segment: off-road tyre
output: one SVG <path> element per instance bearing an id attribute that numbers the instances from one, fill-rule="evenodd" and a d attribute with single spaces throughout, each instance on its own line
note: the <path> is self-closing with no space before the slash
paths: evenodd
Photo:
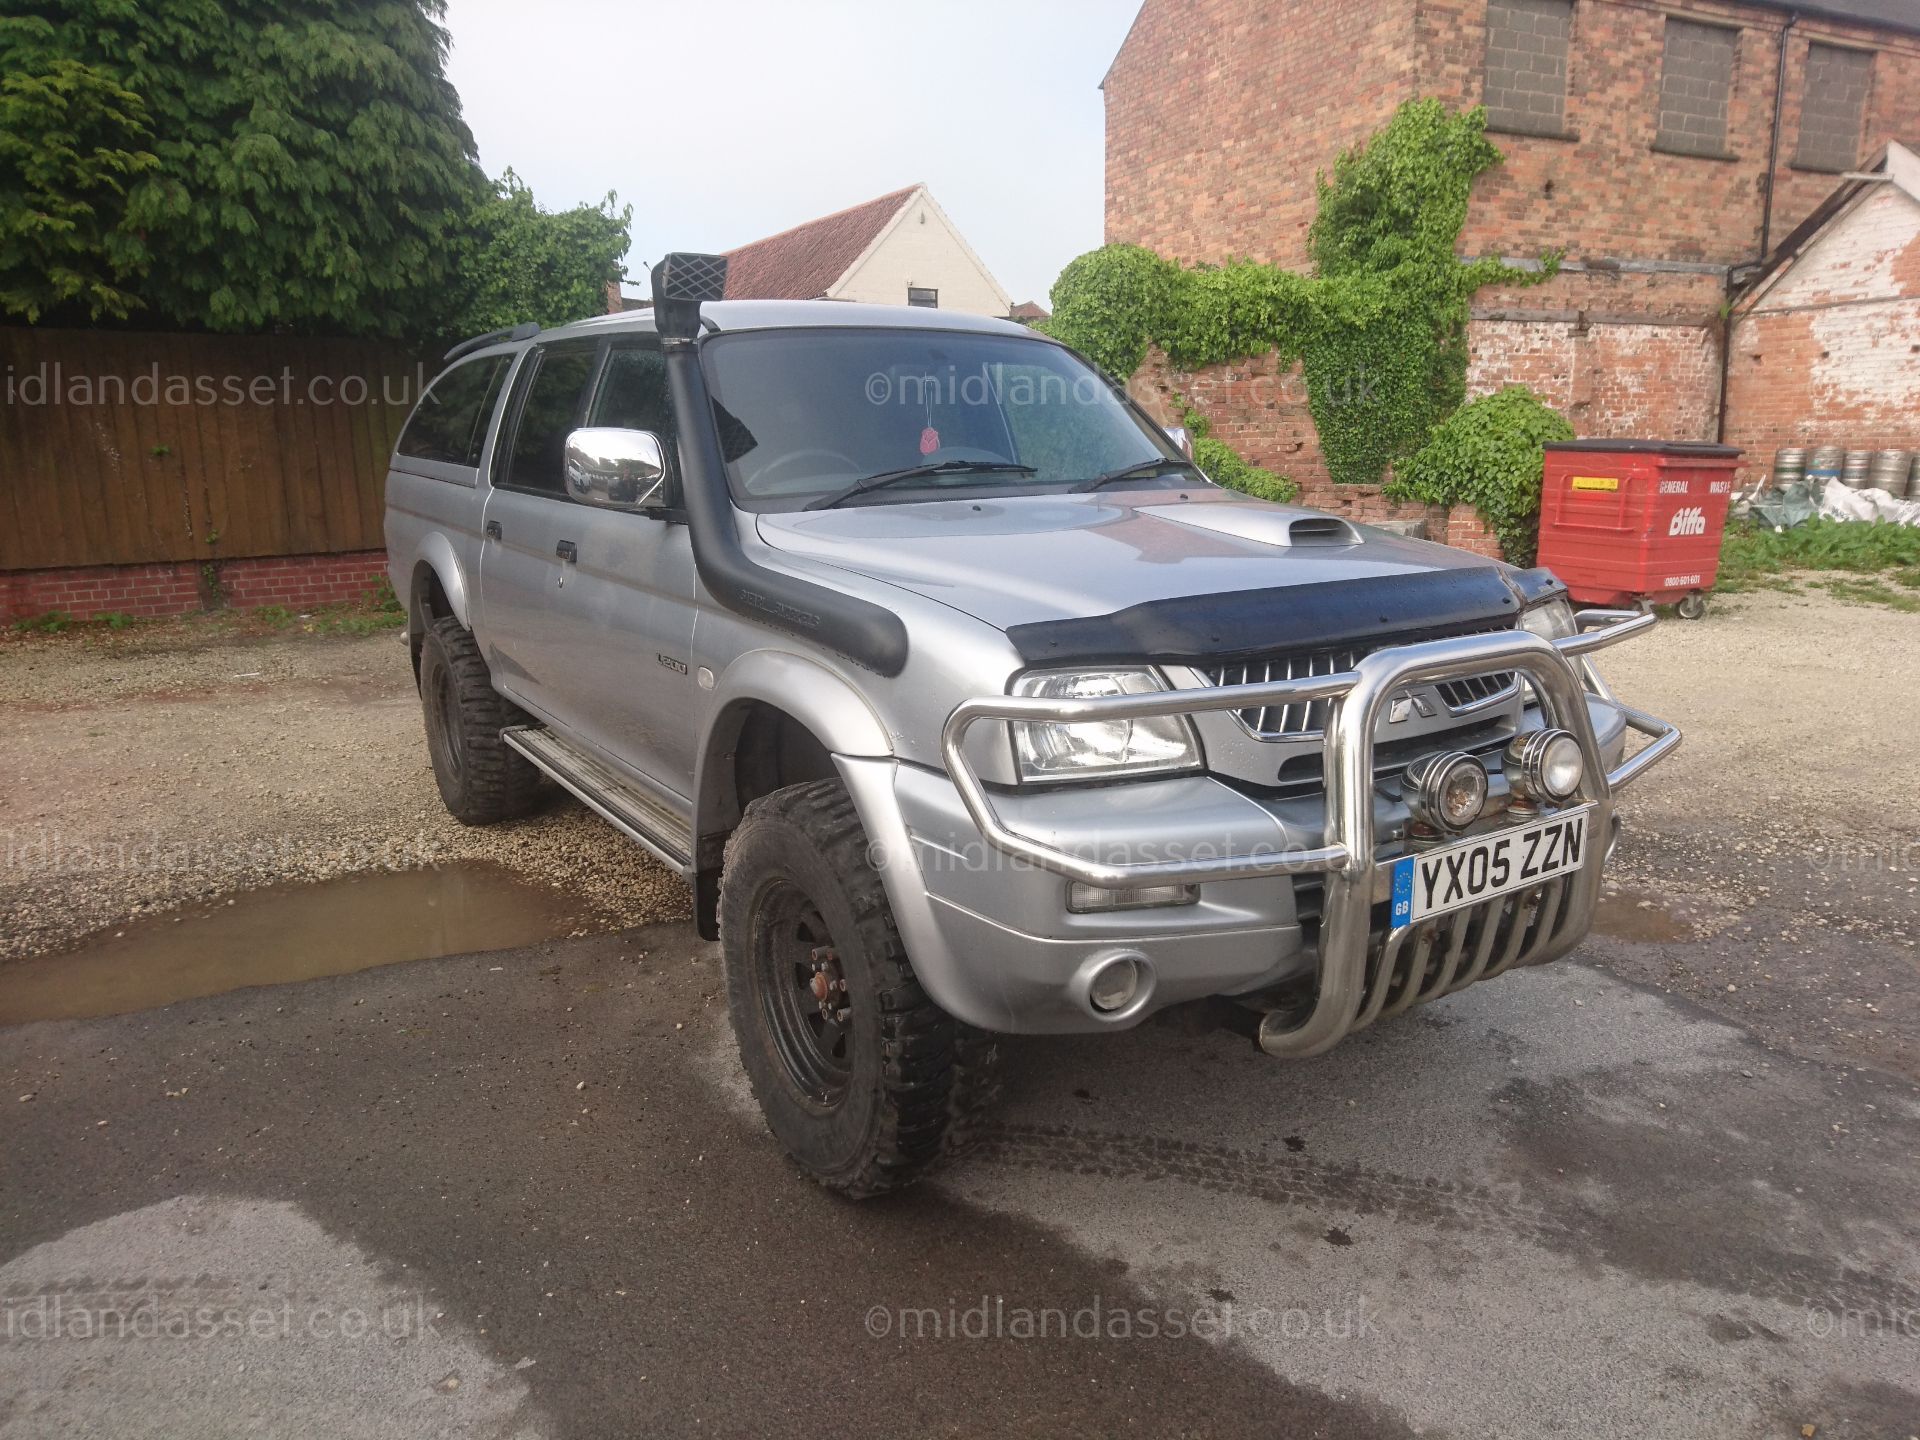
<path id="1" fill-rule="evenodd" d="M 955 1020 L 933 1002 L 914 975 L 851 798 L 838 780 L 821 780 L 784 788 L 751 803 L 728 844 L 720 885 L 719 913 L 730 1013 L 744 1069 L 773 1134 L 803 1170 L 825 1187 L 858 1199 L 901 1188 L 971 1143 L 996 1093 L 994 1037 Z M 807 1012 L 816 999 L 798 974 L 810 947 L 830 951 L 835 978 L 844 980 L 844 1045 L 838 1056 L 819 1042 L 835 1025 Z"/>
<path id="2" fill-rule="evenodd" d="M 540 779 L 539 770 L 501 739 L 502 728 L 528 723 L 528 717 L 493 688 L 490 673 L 472 634 L 451 616 L 436 620 L 423 638 L 419 676 L 429 753 L 439 790 L 448 812 L 465 825 L 486 825 L 520 817 L 535 806 Z"/>

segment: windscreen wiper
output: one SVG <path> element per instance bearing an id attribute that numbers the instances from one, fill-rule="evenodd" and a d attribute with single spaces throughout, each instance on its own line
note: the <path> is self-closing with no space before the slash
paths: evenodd
<path id="1" fill-rule="evenodd" d="M 1014 473 L 1030 475 L 1036 473 L 1035 467 L 1008 461 L 951 460 L 883 472 L 863 478 L 842 489 L 808 503 L 804 509 L 822 509 L 833 508 L 850 499 L 881 488 L 916 479 L 952 474 L 983 473 Z"/>
<path id="2" fill-rule="evenodd" d="M 1136 463 L 1098 476 L 1074 487 L 1075 491 L 1081 493 L 1095 491 L 1108 485 L 1128 480 L 1158 475 L 1168 470 L 1177 468 L 1204 475 L 1192 461 L 1178 458 L 1162 457 Z"/>

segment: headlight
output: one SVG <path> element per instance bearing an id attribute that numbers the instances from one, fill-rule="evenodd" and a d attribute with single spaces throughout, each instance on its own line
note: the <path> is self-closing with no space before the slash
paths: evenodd
<path id="1" fill-rule="evenodd" d="M 1565 598 L 1556 598 L 1530 607 L 1522 612 L 1521 621 L 1522 627 L 1550 641 L 1568 637 L 1578 633 L 1578 625 L 1571 607 Z"/>
<path id="2" fill-rule="evenodd" d="M 1031 780 L 1155 773 L 1199 767 L 1199 750 L 1187 717 L 1177 715 L 1068 724 L 1017 722 L 1010 723 L 1021 780 Z M 1013 687 L 1016 695 L 1055 699 L 1080 700 L 1163 691 L 1167 688 L 1153 672 L 1139 668 L 1031 674 L 1019 678 Z"/>

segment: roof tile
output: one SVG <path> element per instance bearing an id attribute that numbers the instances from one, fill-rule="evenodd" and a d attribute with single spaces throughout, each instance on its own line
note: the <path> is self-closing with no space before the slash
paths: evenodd
<path id="1" fill-rule="evenodd" d="M 831 285 L 838 280 L 921 186 L 916 184 L 729 251 L 725 299 L 815 299 L 823 297 Z"/>

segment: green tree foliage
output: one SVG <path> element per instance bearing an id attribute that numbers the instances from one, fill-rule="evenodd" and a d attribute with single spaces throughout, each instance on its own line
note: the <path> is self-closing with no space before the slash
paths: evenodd
<path id="1" fill-rule="evenodd" d="M 1488 283 L 1536 284 L 1554 271 L 1556 258 L 1530 272 L 1491 259 L 1464 263 L 1455 254 L 1473 179 L 1501 158 L 1486 136 L 1483 109 L 1451 115 L 1437 99 L 1408 101 L 1366 144 L 1342 156 L 1319 182 L 1319 208 L 1308 238 L 1315 271 L 1307 276 L 1251 261 L 1187 269 L 1136 246 L 1109 246 L 1072 261 L 1054 288 L 1049 332 L 1081 349 L 1118 376 L 1130 376 L 1154 343 L 1178 366 L 1192 368 L 1273 352 L 1286 364 L 1302 360 L 1311 411 L 1332 478 L 1342 483 L 1375 483 L 1390 463 L 1415 451 L 1464 398 L 1465 328 L 1471 295 Z"/>
<path id="2" fill-rule="evenodd" d="M 0 310 L 36 320 L 43 311 L 65 307 L 93 318 L 125 316 L 138 301 L 126 287 L 144 272 L 148 258 L 145 241 L 127 203 L 129 186 L 158 163 L 145 146 L 149 131 L 144 103 L 106 73 L 71 58 L 52 55 L 30 42 L 51 37 L 51 25 L 29 17 L 0 20 L 0 47 L 8 47 L 11 34 L 29 42 L 0 79 Z"/>
<path id="3" fill-rule="evenodd" d="M 1518 564 L 1531 564 L 1536 554 L 1545 443 L 1574 440 L 1573 427 L 1525 386 L 1513 385 L 1464 405 L 1435 428 L 1428 443 L 1398 466 L 1386 492 L 1390 498 L 1419 500 L 1431 504 L 1472 504 L 1494 529 L 1506 559 Z"/>
<path id="4" fill-rule="evenodd" d="M 120 315 L 139 303 L 142 322 L 237 331 L 282 328 L 378 336 L 439 337 L 511 302 L 540 317 L 567 318 L 604 309 L 604 282 L 621 276 L 610 205 L 547 215 L 514 180 L 494 186 L 479 169 L 457 95 L 445 74 L 444 0 L 91 0 L 16 0 L 24 12 L 0 21 L 0 56 L 12 144 L 0 153 L 0 307 L 32 318 L 55 304 L 74 316 Z"/>
<path id="5" fill-rule="evenodd" d="M 613 193 L 597 207 L 582 205 L 560 213 L 541 210 L 526 186 L 510 169 L 476 205 L 469 222 L 461 290 L 463 305 L 451 330 L 472 335 L 530 320 L 549 326 L 605 311 L 607 282 L 620 278 L 632 215 L 631 205 L 617 210 Z"/>

